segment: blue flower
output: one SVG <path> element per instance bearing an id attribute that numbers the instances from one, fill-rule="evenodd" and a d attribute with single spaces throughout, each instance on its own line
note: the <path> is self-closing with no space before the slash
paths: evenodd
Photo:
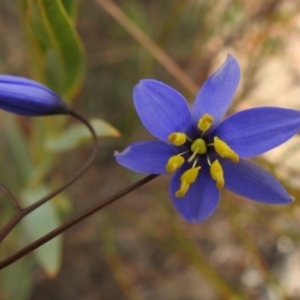
<path id="1" fill-rule="evenodd" d="M 51 90 L 45 86 L 32 80 L 21 77 L 8 75 L 0 75 L 0 108 L 6 111 L 21 115 L 30 116 L 40 116 L 60 114 L 65 114 L 68 110 L 66 105 L 60 97 Z"/>
<path id="2" fill-rule="evenodd" d="M 134 104 L 141 121 L 151 134 L 160 139 L 155 141 L 136 142 L 127 147 L 123 152 L 115 154 L 117 162 L 127 168 L 136 172 L 150 174 L 162 174 L 174 171 L 170 187 L 170 194 L 173 204 L 184 219 L 190 222 L 201 222 L 208 218 L 214 211 L 218 204 L 220 196 L 220 188 L 224 187 L 235 193 L 253 200 L 269 204 L 289 204 L 293 199 L 279 182 L 268 172 L 244 159 L 261 154 L 285 142 L 300 130 L 300 112 L 296 110 L 273 107 L 259 107 L 238 112 L 222 120 L 230 104 L 239 82 L 240 70 L 237 60 L 229 54 L 223 65 L 211 76 L 207 80 L 199 91 L 191 111 L 184 97 L 166 84 L 153 80 L 143 80 L 134 88 Z"/>

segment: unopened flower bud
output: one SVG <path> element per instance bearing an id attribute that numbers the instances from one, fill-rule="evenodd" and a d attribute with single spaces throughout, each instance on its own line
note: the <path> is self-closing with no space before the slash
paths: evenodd
<path id="1" fill-rule="evenodd" d="M 59 96 L 47 87 L 33 80 L 27 79 L 22 77 L 9 75 L 0 75 L 0 109 L 13 113 L 26 116 L 42 116 L 62 114 L 66 114 L 68 110 L 67 106 Z"/>

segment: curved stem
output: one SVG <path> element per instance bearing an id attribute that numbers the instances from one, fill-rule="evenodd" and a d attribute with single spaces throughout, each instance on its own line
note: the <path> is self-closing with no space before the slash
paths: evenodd
<path id="1" fill-rule="evenodd" d="M 128 194 L 136 189 L 149 182 L 155 178 L 160 175 L 148 175 L 148 176 L 126 188 L 89 209 L 81 214 L 73 218 L 54 230 L 32 243 L 13 254 L 0 262 L 0 270 L 8 266 L 36 249 L 76 224 L 85 219 L 112 203 Z"/>
<path id="2" fill-rule="evenodd" d="M 73 177 L 62 186 L 56 189 L 52 192 L 31 205 L 23 209 L 21 209 L 17 202 L 12 201 L 16 209 L 16 214 L 12 218 L 0 231 L 0 243 L 9 233 L 25 216 L 45 203 L 60 193 L 68 187 L 83 175 L 88 169 L 92 164 L 96 156 L 98 148 L 98 143 L 96 134 L 93 128 L 87 119 L 86 119 L 78 113 L 70 109 L 66 113 L 72 116 L 86 125 L 90 132 L 93 138 L 94 145 L 93 150 L 91 154 L 89 159 L 80 171 Z M 13 199 L 11 193 L 8 194 L 8 196 Z M 8 189 L 2 190 L 7 193 Z"/>
<path id="3" fill-rule="evenodd" d="M 96 134 L 93 128 L 87 119 L 86 119 L 78 113 L 70 109 L 69 109 L 67 113 L 80 121 L 86 125 L 90 132 L 93 138 L 94 145 L 92 154 L 91 154 L 89 159 L 80 171 L 72 178 L 62 186 L 58 188 L 49 194 L 38 201 L 29 206 L 25 209 L 26 213 L 29 213 L 37 208 L 46 202 L 60 193 L 68 187 L 83 175 L 88 169 L 92 164 L 96 156 L 98 148 L 98 143 Z"/>

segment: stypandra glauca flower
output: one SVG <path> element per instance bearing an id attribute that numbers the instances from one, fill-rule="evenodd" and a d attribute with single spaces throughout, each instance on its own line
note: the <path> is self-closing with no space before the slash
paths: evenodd
<path id="1" fill-rule="evenodd" d="M 206 220 L 215 210 L 220 200 L 220 191 L 223 187 L 244 197 L 267 204 L 289 204 L 293 199 L 277 179 L 261 168 L 245 159 L 261 154 L 285 142 L 297 133 L 300 129 L 300 112 L 296 110 L 273 107 L 261 107 L 244 110 L 236 113 L 223 120 L 225 114 L 230 105 L 240 79 L 240 67 L 233 55 L 229 55 L 223 65 L 213 74 L 206 81 L 198 93 L 192 110 L 182 95 L 168 85 L 152 79 L 141 80 L 134 89 L 133 95 L 135 108 L 143 124 L 152 135 L 160 140 L 137 142 L 130 145 L 121 153 L 116 153 L 115 157 L 118 163 L 132 171 L 148 174 L 158 174 L 173 173 L 170 188 L 170 196 L 174 205 L 183 218 L 189 222 L 200 222 Z"/>

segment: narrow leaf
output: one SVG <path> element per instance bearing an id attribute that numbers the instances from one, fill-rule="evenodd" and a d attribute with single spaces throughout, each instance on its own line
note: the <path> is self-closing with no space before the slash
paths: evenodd
<path id="1" fill-rule="evenodd" d="M 30 156 L 28 146 L 28 142 L 18 123 L 16 121 L 16 117 L 11 114 L 4 113 L 3 116 L 5 121 L 7 136 L 14 159 L 12 163 L 18 171 L 19 184 L 23 185 L 28 183 L 31 177 L 33 167 Z"/>
<path id="2" fill-rule="evenodd" d="M 64 4 L 59 0 L 28 0 L 28 10 L 26 23 L 29 31 L 34 35 L 35 40 L 35 47 L 39 48 L 39 52 L 42 52 L 47 66 L 48 79 L 46 83 L 53 89 L 67 99 L 72 98 L 80 86 L 83 75 L 84 65 L 84 52 L 82 43 L 77 33 L 71 16 L 69 15 L 74 8 L 67 0 Z"/>

